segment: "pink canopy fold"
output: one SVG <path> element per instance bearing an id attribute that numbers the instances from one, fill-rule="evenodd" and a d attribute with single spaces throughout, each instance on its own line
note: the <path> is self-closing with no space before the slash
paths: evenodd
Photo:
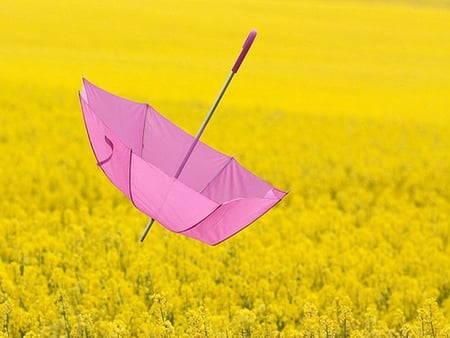
<path id="1" fill-rule="evenodd" d="M 178 179 L 174 177 L 176 172 L 193 141 L 193 137 L 172 123 L 147 104 L 133 102 L 111 94 L 83 79 L 83 87 L 80 93 L 80 99 L 86 127 L 92 148 L 99 165 L 112 183 L 128 197 L 137 208 L 173 232 L 180 233 L 211 245 L 215 245 L 235 234 L 260 217 L 282 199 L 286 193 L 273 187 L 243 167 L 232 157 L 223 154 L 199 141 Z"/>

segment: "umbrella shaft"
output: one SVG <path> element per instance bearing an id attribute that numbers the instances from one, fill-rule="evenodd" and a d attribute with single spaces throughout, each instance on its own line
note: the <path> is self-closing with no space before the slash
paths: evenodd
<path id="1" fill-rule="evenodd" d="M 152 217 L 147 224 L 146 227 L 143 232 L 140 239 L 141 242 L 144 241 L 144 240 L 148 233 L 155 220 Z"/>
<path id="2" fill-rule="evenodd" d="M 219 93 L 210 109 L 208 114 L 202 124 L 194 140 L 188 150 L 183 160 L 177 170 L 174 176 L 175 178 L 179 177 L 187 162 L 199 140 L 211 118 L 214 112 L 225 92 L 233 77 L 235 73 L 232 71 L 228 77 Z"/>
<path id="3" fill-rule="evenodd" d="M 199 139 L 201 136 L 208 123 L 212 116 L 214 112 L 225 92 L 231 81 L 235 73 L 231 72 L 225 82 L 216 99 L 211 107 L 209 112 L 198 132 L 195 139 Z"/>
<path id="4" fill-rule="evenodd" d="M 214 102 L 208 114 L 202 124 L 194 140 L 191 144 L 183 160 L 177 170 L 174 176 L 177 179 L 180 175 L 186 164 L 193 151 L 205 129 L 213 114 L 220 101 L 223 96 L 235 73 L 232 71 L 228 77 L 219 93 Z M 147 234 L 154 222 L 154 218 L 151 218 L 148 223 L 140 239 L 141 243 L 147 235 Z"/>

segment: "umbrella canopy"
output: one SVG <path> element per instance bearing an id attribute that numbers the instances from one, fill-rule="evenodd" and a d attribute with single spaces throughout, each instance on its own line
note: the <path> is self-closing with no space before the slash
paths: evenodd
<path id="1" fill-rule="evenodd" d="M 244 228 L 261 216 L 281 200 L 287 194 L 259 178 L 243 167 L 232 157 L 223 154 L 201 142 L 197 144 L 179 177 L 174 177 L 194 138 L 164 117 L 147 104 L 137 103 L 112 94 L 83 79 L 83 87 L 80 93 L 80 99 L 86 127 L 92 148 L 99 165 L 112 183 L 126 195 L 137 208 L 170 230 L 196 239 L 212 245 L 218 244 Z"/>

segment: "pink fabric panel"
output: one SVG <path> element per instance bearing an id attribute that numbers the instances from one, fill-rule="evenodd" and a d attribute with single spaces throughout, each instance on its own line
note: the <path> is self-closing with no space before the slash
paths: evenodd
<path id="1" fill-rule="evenodd" d="M 147 105 L 133 102 L 119 97 L 109 93 L 100 88 L 96 87 L 85 79 L 83 79 L 84 87 L 82 93 L 89 105 L 101 121 L 122 141 L 122 143 L 130 148 L 136 153 L 141 154 L 142 146 L 143 130 Z"/>
<path id="2" fill-rule="evenodd" d="M 184 231 L 196 225 L 212 213 L 219 205 L 200 194 L 162 171 L 155 166 L 132 154 L 131 171 L 131 183 L 132 199 L 136 207 L 148 215 L 154 218 L 160 223 L 170 230 L 176 232 Z"/>
<path id="3" fill-rule="evenodd" d="M 130 197 L 129 186 L 130 150 L 98 119 L 82 96 L 80 96 L 81 103 L 87 131 L 93 151 L 98 162 L 106 161 L 100 166 L 106 175 L 126 196 Z"/>
<path id="4" fill-rule="evenodd" d="M 194 140 L 194 138 L 151 108 L 149 108 L 147 115 L 144 136 L 142 158 L 155 165 L 162 170 L 169 176 L 174 176 L 189 148 Z M 213 149 L 201 142 L 198 142 L 179 178 L 180 181 L 197 191 L 201 191 L 226 164 L 230 158 Z"/>
<path id="5" fill-rule="evenodd" d="M 221 172 L 208 185 L 202 193 L 205 196 L 218 203 L 221 203 L 238 198 L 264 198 L 267 192 L 272 191 L 272 186 L 261 179 L 243 167 L 233 158 Z"/>
<path id="6" fill-rule="evenodd" d="M 250 199 L 239 199 L 228 202 L 219 207 L 213 214 L 193 228 L 183 232 L 182 234 L 196 239 L 211 245 L 216 245 L 237 233 L 246 227 L 251 223 L 260 217 L 272 207 L 279 202 L 279 199 L 272 199 L 252 198 Z"/>

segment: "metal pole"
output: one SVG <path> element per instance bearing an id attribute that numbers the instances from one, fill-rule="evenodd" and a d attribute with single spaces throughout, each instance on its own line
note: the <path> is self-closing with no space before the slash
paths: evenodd
<path id="1" fill-rule="evenodd" d="M 244 44 L 241 52 L 236 60 L 231 72 L 225 82 L 223 86 L 210 109 L 209 113 L 204 120 L 194 140 L 188 150 L 180 165 L 177 170 L 174 176 L 177 179 L 180 175 L 192 153 L 199 140 L 211 118 L 218 105 L 231 81 L 233 77 L 237 72 L 241 64 L 254 40 L 257 34 L 256 30 L 252 30 L 248 36 Z M 155 220 L 152 217 L 147 224 L 140 238 L 141 243 L 144 240 L 148 233 Z"/>
<path id="2" fill-rule="evenodd" d="M 147 224 L 140 238 L 140 241 L 143 242 L 149 231 L 155 220 L 153 219 L 155 218 L 150 218 L 150 219 Z"/>
<path id="3" fill-rule="evenodd" d="M 220 101 L 223 96 L 235 73 L 231 72 L 219 93 L 210 110 L 208 114 L 204 120 L 195 138 L 182 161 L 176 172 L 174 176 L 177 179 L 180 175 L 186 164 L 193 151 L 205 129 L 213 114 Z M 154 222 L 152 217 L 148 222 L 140 238 L 141 243 L 145 239 L 148 233 Z"/>

